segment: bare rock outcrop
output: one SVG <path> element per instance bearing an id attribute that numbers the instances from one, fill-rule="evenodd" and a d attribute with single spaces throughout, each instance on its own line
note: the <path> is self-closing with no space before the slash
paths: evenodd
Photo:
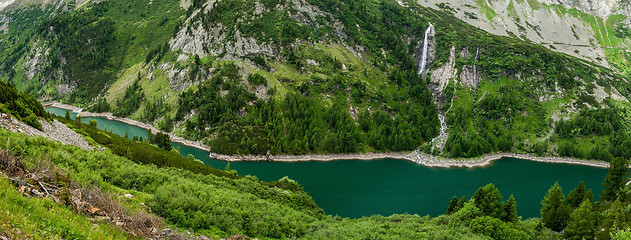
<path id="1" fill-rule="evenodd" d="M 474 69 L 472 66 L 466 65 L 465 67 L 464 65 L 460 74 L 460 78 L 462 86 L 467 87 L 474 89 L 476 89 L 480 81 L 480 74 L 474 74 Z"/>
<path id="2" fill-rule="evenodd" d="M 450 50 L 450 57 L 448 62 L 442 66 L 438 68 L 431 73 L 430 82 L 433 84 L 438 85 L 434 88 L 436 93 L 442 92 L 449 83 L 451 81 L 455 79 L 457 75 L 457 70 L 455 67 L 455 46 L 452 46 Z"/>

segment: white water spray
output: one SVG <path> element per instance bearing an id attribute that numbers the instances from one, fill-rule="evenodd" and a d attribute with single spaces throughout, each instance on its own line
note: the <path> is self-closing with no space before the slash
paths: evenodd
<path id="1" fill-rule="evenodd" d="M 429 23 L 429 27 L 426 29 L 424 37 L 423 46 L 422 56 L 421 63 L 420 65 L 418 74 L 421 74 L 425 69 L 427 62 L 428 54 L 428 35 L 433 31 L 434 27 L 431 23 Z"/>

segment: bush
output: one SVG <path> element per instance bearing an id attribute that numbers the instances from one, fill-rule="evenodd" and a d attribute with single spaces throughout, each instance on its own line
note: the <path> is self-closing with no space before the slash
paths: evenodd
<path id="1" fill-rule="evenodd" d="M 484 234 L 493 238 L 494 239 L 528 239 L 527 234 L 521 231 L 514 229 L 508 224 L 496 218 L 488 216 L 482 216 L 472 220 L 469 226 L 476 233 Z"/>

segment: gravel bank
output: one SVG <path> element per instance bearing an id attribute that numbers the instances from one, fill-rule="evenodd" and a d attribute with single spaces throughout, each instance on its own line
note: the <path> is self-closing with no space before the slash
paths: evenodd
<path id="1" fill-rule="evenodd" d="M 56 120 L 54 120 L 50 123 L 43 120 L 39 120 L 42 124 L 42 128 L 44 132 L 50 139 L 66 144 L 74 145 L 83 149 L 90 150 L 94 148 L 84 139 L 80 135 L 69 128 L 64 124 Z"/>
<path id="2" fill-rule="evenodd" d="M 42 131 L 25 124 L 6 114 L 0 112 L 0 127 L 7 130 L 15 132 L 24 133 L 30 136 L 42 136 L 61 143 L 73 145 L 88 150 L 94 149 L 86 140 L 81 137 L 80 135 L 69 128 L 64 124 L 56 120 L 49 122 L 43 119 L 39 120 L 42 125 Z"/>
<path id="3" fill-rule="evenodd" d="M 575 164 L 582 165 L 605 168 L 609 168 L 609 163 L 601 161 L 593 161 L 551 156 L 547 157 L 538 157 L 524 154 L 506 153 L 502 153 L 488 154 L 480 157 L 468 159 L 457 159 L 438 157 L 414 151 L 410 153 L 377 153 L 355 154 L 319 154 L 297 155 L 226 155 L 210 153 L 209 157 L 227 161 L 269 161 L 288 162 L 311 161 L 355 160 L 370 160 L 383 159 L 387 158 L 408 160 L 425 166 L 446 168 L 455 167 L 465 167 L 467 168 L 489 166 L 494 161 L 504 158 L 516 158 L 539 162 L 552 163 Z"/>
<path id="4" fill-rule="evenodd" d="M 54 101 L 50 102 L 46 102 L 42 103 L 42 106 L 45 108 L 50 107 L 54 107 L 64 109 L 77 113 L 81 112 L 83 110 L 82 108 L 71 105 L 61 103 Z"/>

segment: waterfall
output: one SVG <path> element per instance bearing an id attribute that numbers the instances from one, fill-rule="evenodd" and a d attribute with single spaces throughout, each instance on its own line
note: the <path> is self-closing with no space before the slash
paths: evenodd
<path id="1" fill-rule="evenodd" d="M 426 30 L 424 36 L 423 46 L 421 63 L 419 69 L 419 74 L 421 74 L 425 69 L 427 61 L 428 55 L 428 36 L 433 30 L 434 26 L 430 23 L 429 22 L 429 26 Z"/>
<path id="2" fill-rule="evenodd" d="M 476 54 L 474 59 L 473 72 L 473 81 L 475 82 L 477 79 L 476 64 L 478 59 L 479 53 L 479 47 L 480 46 L 476 47 Z"/>

